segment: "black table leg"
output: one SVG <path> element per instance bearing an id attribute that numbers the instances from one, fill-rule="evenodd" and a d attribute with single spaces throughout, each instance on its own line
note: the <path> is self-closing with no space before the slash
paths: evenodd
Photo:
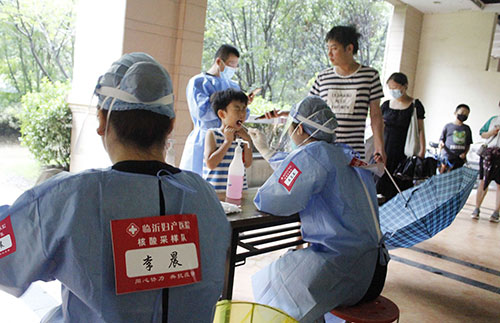
<path id="1" fill-rule="evenodd" d="M 228 257 L 226 257 L 225 276 L 224 287 L 222 295 L 222 299 L 232 300 L 232 298 L 234 279 L 235 267 L 237 247 L 238 246 L 239 234 L 238 230 L 233 229 L 232 232 L 231 240 Z"/>

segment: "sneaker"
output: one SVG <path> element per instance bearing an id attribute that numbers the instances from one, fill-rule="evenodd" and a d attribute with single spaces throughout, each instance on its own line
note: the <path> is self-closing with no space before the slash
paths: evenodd
<path id="1" fill-rule="evenodd" d="M 479 208 L 475 208 L 471 215 L 471 218 L 475 220 L 478 220 L 479 218 L 480 210 Z"/>
<path id="2" fill-rule="evenodd" d="M 499 212 L 495 211 L 490 217 L 489 221 L 492 222 L 496 223 L 500 222 L 499 216 Z"/>

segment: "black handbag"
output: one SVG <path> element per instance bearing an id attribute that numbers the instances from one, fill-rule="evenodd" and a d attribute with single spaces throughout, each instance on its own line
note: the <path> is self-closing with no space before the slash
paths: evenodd
<path id="1" fill-rule="evenodd" d="M 421 170 L 422 166 L 422 160 L 420 157 L 416 156 L 412 156 L 401 162 L 396 169 L 393 174 L 393 176 L 402 180 L 413 180 L 416 172 L 419 172 L 419 167 Z"/>
<path id="2" fill-rule="evenodd" d="M 430 177 L 436 174 L 437 160 L 431 157 L 423 159 L 417 156 L 412 156 L 401 162 L 396 169 L 393 176 L 398 178 L 402 180 L 410 180 L 425 179 Z"/>

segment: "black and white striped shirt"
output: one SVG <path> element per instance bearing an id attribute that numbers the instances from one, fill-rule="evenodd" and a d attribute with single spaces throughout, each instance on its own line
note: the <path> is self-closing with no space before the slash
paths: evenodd
<path id="1" fill-rule="evenodd" d="M 347 76 L 342 76 L 336 73 L 334 67 L 322 71 L 317 77 L 308 95 L 316 95 L 321 97 L 329 106 L 335 114 L 339 125 L 336 130 L 337 142 L 348 144 L 364 158 L 365 151 L 364 140 L 364 135 L 369 107 L 369 103 L 384 96 L 378 72 L 373 68 L 366 66 L 361 66 L 358 70 Z"/>

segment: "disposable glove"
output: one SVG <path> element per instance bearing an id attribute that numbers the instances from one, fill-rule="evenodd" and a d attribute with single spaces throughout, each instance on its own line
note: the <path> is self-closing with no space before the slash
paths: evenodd
<path id="1" fill-rule="evenodd" d="M 254 145 L 264 158 L 267 162 L 276 152 L 276 151 L 268 146 L 266 137 L 262 132 L 258 130 L 253 128 L 249 128 L 248 131 L 252 139 Z"/>

